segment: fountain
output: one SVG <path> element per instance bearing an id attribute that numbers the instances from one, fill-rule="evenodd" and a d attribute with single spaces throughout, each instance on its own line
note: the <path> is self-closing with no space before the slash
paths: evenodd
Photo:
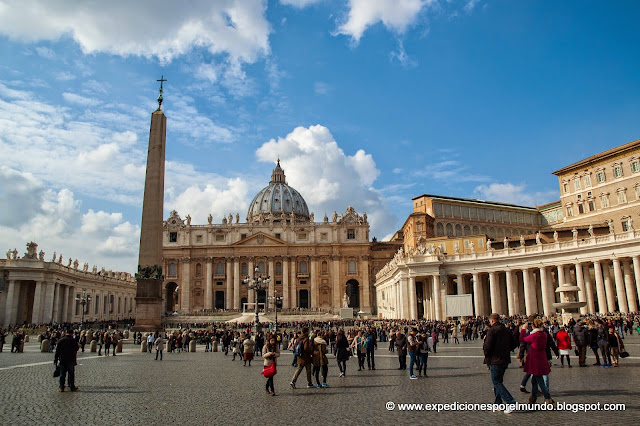
<path id="1" fill-rule="evenodd" d="M 572 318 L 577 319 L 579 316 L 579 308 L 586 306 L 587 302 L 585 301 L 582 302 L 578 300 L 578 293 L 581 289 L 579 287 L 566 282 L 563 282 L 555 291 L 560 294 L 561 303 L 553 303 L 552 306 L 557 309 L 562 309 L 562 320 L 563 324 L 567 324 Z"/>

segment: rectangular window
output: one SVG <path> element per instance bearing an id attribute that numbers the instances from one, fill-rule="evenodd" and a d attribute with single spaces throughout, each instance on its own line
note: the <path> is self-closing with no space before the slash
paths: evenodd
<path id="1" fill-rule="evenodd" d="M 638 161 L 633 161 L 630 166 L 631 171 L 634 173 L 640 171 L 640 162 Z"/>
<path id="2" fill-rule="evenodd" d="M 280 239 L 281 239 L 281 235 L 280 233 L 276 233 L 275 236 L 275 238 Z"/>
<path id="3" fill-rule="evenodd" d="M 622 172 L 622 167 L 620 166 L 615 166 L 613 170 L 614 177 L 617 178 L 621 177 L 623 173 Z"/>
<path id="4" fill-rule="evenodd" d="M 596 175 L 597 182 L 600 183 L 604 183 L 606 180 L 605 172 L 603 171 L 599 171 Z"/>
<path id="5" fill-rule="evenodd" d="M 634 187 L 635 191 L 636 199 L 640 199 L 640 185 L 638 185 Z"/>
<path id="6" fill-rule="evenodd" d="M 223 286 L 224 283 L 221 281 L 217 281 L 216 284 L 218 286 Z"/>
<path id="7" fill-rule="evenodd" d="M 300 285 L 305 285 L 307 283 L 306 280 L 301 280 L 299 281 Z"/>
<path id="8" fill-rule="evenodd" d="M 169 242 L 173 243 L 177 242 L 177 232 L 170 232 L 169 235 Z"/>
<path id="9" fill-rule="evenodd" d="M 328 241 L 328 233 L 324 232 L 320 234 L 320 240 L 323 241 Z"/>
<path id="10" fill-rule="evenodd" d="M 619 191 L 618 194 L 618 204 L 622 204 L 627 202 L 626 197 L 626 193 L 623 191 Z"/>
<path id="11" fill-rule="evenodd" d="M 242 276 L 246 276 L 248 271 L 248 268 L 246 263 L 242 263 L 241 268 L 241 274 Z"/>
<path id="12" fill-rule="evenodd" d="M 225 235 L 223 234 L 216 234 L 216 240 L 217 242 L 221 242 L 225 241 Z"/>
<path id="13" fill-rule="evenodd" d="M 608 208 L 609 206 L 609 201 L 608 196 L 605 195 L 601 197 L 601 202 L 602 208 Z"/>
<path id="14" fill-rule="evenodd" d="M 275 269 L 276 275 L 282 275 L 282 263 L 278 262 L 277 262 L 275 266 Z"/>
<path id="15" fill-rule="evenodd" d="M 592 200 L 588 202 L 589 210 L 590 212 L 595 211 L 595 205 L 594 200 L 593 202 Z"/>
<path id="16" fill-rule="evenodd" d="M 203 236 L 201 235 L 197 235 L 196 238 L 196 242 L 198 243 L 202 243 L 203 240 Z"/>
<path id="17" fill-rule="evenodd" d="M 580 190 L 581 188 L 581 184 L 580 179 L 579 177 L 574 180 L 574 185 L 576 190 Z"/>
<path id="18" fill-rule="evenodd" d="M 563 189 L 564 193 L 568 193 L 569 191 L 569 187 L 568 183 L 564 183 L 563 185 Z"/>
<path id="19" fill-rule="evenodd" d="M 297 239 L 300 240 L 307 240 L 307 234 L 305 233 L 298 233 L 297 235 Z"/>
<path id="20" fill-rule="evenodd" d="M 630 229 L 629 225 L 628 220 L 623 220 L 622 223 L 622 228 L 623 232 L 626 232 L 630 230 Z"/>
<path id="21" fill-rule="evenodd" d="M 579 214 L 583 214 L 585 213 L 583 204 L 578 204 L 578 212 Z"/>
<path id="22" fill-rule="evenodd" d="M 585 180 L 585 185 L 586 187 L 590 187 L 591 186 L 591 182 L 590 175 L 588 174 L 584 176 Z"/>
<path id="23" fill-rule="evenodd" d="M 569 206 L 565 209 L 567 210 L 567 215 L 568 217 L 572 217 L 573 215 L 573 211 L 571 206 Z"/>
<path id="24" fill-rule="evenodd" d="M 348 240 L 352 240 L 355 239 L 356 235 L 355 229 L 348 229 L 347 232 L 347 238 Z"/>
<path id="25" fill-rule="evenodd" d="M 248 236 L 246 235 L 248 234 L 244 233 L 240 235 L 240 238 L 241 240 L 246 238 Z"/>
<path id="26" fill-rule="evenodd" d="M 282 285 L 282 281 L 280 280 L 276 280 L 275 283 L 275 285 Z"/>
<path id="27" fill-rule="evenodd" d="M 418 223 L 416 228 L 418 232 L 419 231 L 423 231 L 423 225 L 422 223 Z"/>

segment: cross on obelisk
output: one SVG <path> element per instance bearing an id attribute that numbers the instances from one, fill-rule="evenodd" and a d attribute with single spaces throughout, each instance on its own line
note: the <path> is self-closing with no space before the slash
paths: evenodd
<path id="1" fill-rule="evenodd" d="M 159 109 L 161 109 L 161 107 L 163 100 L 163 82 L 167 81 L 162 75 L 161 78 L 162 79 L 156 80 L 161 83 L 160 86 L 158 100 L 157 98 L 159 105 Z"/>

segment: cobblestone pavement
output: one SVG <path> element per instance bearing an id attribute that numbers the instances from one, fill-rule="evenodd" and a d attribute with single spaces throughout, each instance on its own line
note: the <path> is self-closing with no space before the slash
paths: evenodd
<path id="1" fill-rule="evenodd" d="M 10 344 L 0 356 L 0 403 L 2 424 L 127 424 L 180 422 L 184 424 L 261 424 L 302 422 L 328 424 L 424 424 L 431 421 L 445 422 L 449 424 L 511 424 L 525 422 L 564 424 L 638 423 L 640 419 L 640 336 L 624 339 L 630 355 L 618 368 L 553 368 L 550 378 L 552 396 L 556 401 L 571 403 L 626 403 L 626 411 L 577 413 L 565 412 L 521 411 L 511 414 L 471 411 L 445 412 L 399 411 L 399 403 L 493 403 L 492 385 L 487 369 L 482 364 L 481 342 L 463 342 L 459 345 L 439 344 L 438 352 L 429 356 L 429 377 L 409 381 L 407 371 L 397 371 L 397 358 L 387 350 L 388 343 L 381 343 L 376 353 L 376 371 L 357 371 L 356 359 L 349 360 L 347 378 L 339 378 L 335 361 L 330 359 L 328 389 L 306 389 L 304 372 L 298 381 L 298 389 L 292 390 L 288 384 L 295 369 L 291 367 L 292 355 L 287 351 L 281 356 L 275 381 L 277 397 L 265 396 L 261 359 L 255 359 L 251 367 L 243 367 L 241 362 L 221 353 L 205 353 L 201 346 L 196 353 L 164 354 L 164 361 L 154 361 L 154 355 L 140 353 L 139 347 L 125 343 L 123 355 L 106 358 L 88 352 L 80 353 L 76 374 L 77 393 L 57 393 L 57 379 L 52 378 L 53 354 L 40 353 L 37 342 L 27 343 L 23 354 L 9 354 Z M 513 366 L 505 374 L 505 383 L 518 402 L 526 403 L 528 397 L 517 390 L 523 371 Z M 385 405 L 390 401 L 396 404 L 395 409 L 388 411 Z"/>

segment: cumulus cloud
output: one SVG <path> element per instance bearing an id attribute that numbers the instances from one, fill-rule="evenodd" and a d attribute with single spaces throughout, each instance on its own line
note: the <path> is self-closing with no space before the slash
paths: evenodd
<path id="1" fill-rule="evenodd" d="M 293 6 L 293 7 L 301 9 L 309 5 L 319 2 L 323 0 L 280 0 L 280 3 L 286 5 Z"/>
<path id="2" fill-rule="evenodd" d="M 172 0 L 144 0 L 132 2 L 124 0 L 114 0 L 107 2 L 79 2 L 72 0 L 61 0 L 54 2 L 43 0 L 33 0 L 27 8 L 21 0 L 1 0 L 0 5 L 0 33 L 14 39 L 29 42 L 44 40 L 55 40 L 68 35 L 87 53 L 105 53 L 123 56 L 134 55 L 157 58 L 162 61 L 167 62 L 190 51 L 195 46 L 207 48 L 212 54 L 227 54 L 231 57 L 246 62 L 253 62 L 261 55 L 268 53 L 270 28 L 265 16 L 266 0 L 194 0 L 189 2 L 188 7 Z"/>
<path id="3" fill-rule="evenodd" d="M 284 138 L 274 139 L 264 143 L 257 151 L 257 156 L 260 161 L 273 162 L 279 157 L 286 174 L 288 183 L 300 192 L 308 203 L 310 210 L 315 212 L 317 220 L 321 219 L 325 212 L 330 216 L 333 211 L 344 212 L 350 204 L 361 214 L 367 212 L 372 228 L 373 235 L 394 232 L 397 219 L 390 210 L 380 191 L 371 187 L 380 173 L 371 155 L 360 149 L 353 156 L 348 155 L 341 149 L 328 128 L 321 125 L 306 127 L 297 127 Z"/>
<path id="4" fill-rule="evenodd" d="M 359 43 L 360 39 L 367 28 L 380 22 L 388 29 L 397 34 L 404 34 L 408 28 L 415 23 L 420 12 L 435 0 L 349 0 L 349 8 L 348 19 L 338 29 L 336 33 L 350 36 L 355 44 Z"/>
<path id="5" fill-rule="evenodd" d="M 0 200 L 6 208 L 0 209 L 0 246 L 7 249 L 22 246 L 30 241 L 35 241 L 46 254 L 46 259 L 50 261 L 53 251 L 64 255 L 65 265 L 68 258 L 79 259 L 80 263 L 86 262 L 111 269 L 133 272 L 136 266 L 139 237 L 139 227 L 123 220 L 123 214 L 89 210 L 83 214 L 80 200 L 76 199 L 72 191 L 66 188 L 56 191 L 46 188 L 44 184 L 30 174 L 5 167 L 0 167 Z M 4 196 L 10 196 L 10 202 L 5 202 Z"/>
<path id="6" fill-rule="evenodd" d="M 541 205 L 552 201 L 557 198 L 557 192 L 553 191 L 541 192 L 535 192 L 531 193 L 526 191 L 526 184 L 500 183 L 492 183 L 488 185 L 479 185 L 474 190 L 475 194 L 484 200 L 510 203 L 519 205 L 530 206 Z"/>
<path id="7" fill-rule="evenodd" d="M 74 93 L 64 92 L 62 96 L 65 101 L 69 103 L 78 105 L 86 107 L 93 106 L 100 104 L 98 100 L 82 96 Z"/>

